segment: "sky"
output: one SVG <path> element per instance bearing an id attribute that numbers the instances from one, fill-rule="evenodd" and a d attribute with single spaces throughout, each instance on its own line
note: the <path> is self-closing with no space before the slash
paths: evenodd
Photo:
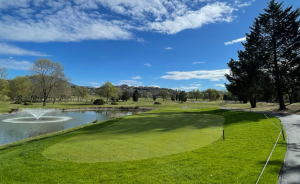
<path id="1" fill-rule="evenodd" d="M 66 76 L 71 78 L 74 85 L 100 87 L 106 80 L 116 85 L 125 84 L 135 86 L 154 86 L 189 91 L 195 89 L 204 90 L 210 88 L 214 88 L 218 90 L 225 90 L 224 83 L 228 83 L 224 76 L 229 70 L 227 64 L 231 58 L 237 59 L 237 51 L 243 49 L 241 42 L 245 41 L 245 34 L 249 32 L 254 19 L 267 7 L 268 0 L 0 0 L 0 66 L 8 69 L 10 79 L 20 75 L 30 75 L 30 68 L 35 60 L 42 58 L 46 58 L 59 63 L 64 67 Z M 300 6 L 300 0 L 284 0 L 284 7 L 293 5 L 294 9 Z"/>

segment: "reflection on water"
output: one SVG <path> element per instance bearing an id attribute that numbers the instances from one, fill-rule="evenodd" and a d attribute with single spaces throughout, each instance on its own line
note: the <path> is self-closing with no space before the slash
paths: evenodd
<path id="1" fill-rule="evenodd" d="M 99 121 L 107 120 L 112 118 L 130 115 L 138 113 L 138 111 L 130 111 L 112 110 L 107 111 L 87 111 L 65 112 L 55 112 L 47 114 L 47 116 L 53 116 L 54 121 L 56 118 L 54 117 L 70 117 L 62 121 L 58 121 L 50 122 L 46 120 L 48 118 L 40 119 L 45 121 L 37 121 L 31 118 L 33 117 L 29 115 L 24 116 L 24 114 L 0 115 L 0 145 L 10 143 L 27 138 L 45 134 L 58 131 L 63 129 L 67 129 L 87 124 L 92 123 L 92 121 L 96 119 Z M 11 119 L 18 119 L 19 123 L 10 123 Z"/>

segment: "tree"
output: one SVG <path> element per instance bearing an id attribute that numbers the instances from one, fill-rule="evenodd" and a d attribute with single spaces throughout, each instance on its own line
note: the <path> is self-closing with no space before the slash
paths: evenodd
<path id="1" fill-rule="evenodd" d="M 0 79 L 6 79 L 8 75 L 8 72 L 6 68 L 4 67 L 0 67 Z"/>
<path id="2" fill-rule="evenodd" d="M 31 81 L 29 77 L 30 76 L 19 76 L 10 81 L 9 86 L 9 93 L 8 95 L 11 99 L 21 101 L 25 98 L 30 98 L 31 94 Z"/>
<path id="3" fill-rule="evenodd" d="M 147 100 L 150 98 L 152 98 L 152 93 L 151 92 L 147 92 L 146 95 Z"/>
<path id="4" fill-rule="evenodd" d="M 157 95 L 153 95 L 153 99 L 155 102 L 157 97 L 155 96 Z"/>
<path id="5" fill-rule="evenodd" d="M 167 90 L 161 90 L 160 93 L 161 97 L 162 95 L 163 101 L 168 97 L 169 93 Z"/>
<path id="6" fill-rule="evenodd" d="M 108 104 L 108 99 L 112 98 L 113 97 L 117 98 L 119 90 L 120 89 L 114 86 L 109 82 L 106 82 L 106 83 L 102 85 L 99 89 L 98 94 L 103 96 L 106 97 L 107 101 L 106 101 Z"/>
<path id="7" fill-rule="evenodd" d="M 199 89 L 197 89 L 194 94 L 194 95 L 196 99 L 196 101 L 202 97 L 202 94 Z"/>
<path id="8" fill-rule="evenodd" d="M 126 90 L 125 90 L 122 95 L 122 98 L 123 102 L 129 100 L 130 99 L 130 95 L 128 91 Z"/>
<path id="9" fill-rule="evenodd" d="M 182 103 L 187 101 L 188 95 L 185 91 L 181 91 L 180 93 L 179 91 L 179 101 L 183 102 Z"/>
<path id="10" fill-rule="evenodd" d="M 300 9 L 298 8 L 292 12 L 292 6 L 284 9 L 283 2 L 279 3 L 274 0 L 271 0 L 266 9 L 264 9 L 265 12 L 258 17 L 259 21 L 262 26 L 262 34 L 264 38 L 264 44 L 268 51 L 265 53 L 268 57 L 265 61 L 265 70 L 271 74 L 274 78 L 276 87 L 279 104 L 281 110 L 286 109 L 283 97 L 284 93 L 283 88 L 285 85 L 284 81 L 284 77 L 289 77 L 290 75 L 289 68 L 295 67 L 299 62 L 300 35 L 300 25 L 299 21 L 300 13 Z"/>
<path id="11" fill-rule="evenodd" d="M 9 94 L 9 85 L 8 81 L 4 79 L 0 79 L 0 94 L 3 100 L 5 99 L 5 96 Z"/>
<path id="12" fill-rule="evenodd" d="M 54 86 L 61 82 L 62 81 L 67 81 L 67 78 L 65 77 L 64 70 L 63 66 L 60 63 L 56 62 L 52 62 L 51 60 L 45 59 L 39 59 L 35 61 L 34 60 L 34 64 L 31 68 L 31 72 L 36 75 L 40 76 L 36 78 L 36 85 L 37 85 L 41 88 L 43 95 L 43 106 L 46 106 L 46 102 L 48 98 L 50 93 L 54 88 Z"/>
<path id="13" fill-rule="evenodd" d="M 134 102 L 137 102 L 139 97 L 139 94 L 137 90 L 135 90 L 133 94 L 133 98 L 132 96 Z"/>

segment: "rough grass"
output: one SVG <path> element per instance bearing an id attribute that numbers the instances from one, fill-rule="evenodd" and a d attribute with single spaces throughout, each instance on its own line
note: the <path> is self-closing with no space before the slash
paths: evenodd
<path id="1" fill-rule="evenodd" d="M 205 111 L 190 109 L 175 108 L 171 109 L 166 108 L 157 110 L 156 113 L 179 112 L 188 118 L 190 114 L 197 114 L 200 116 L 206 114 L 222 116 L 225 118 L 224 128 L 226 133 L 226 140 L 223 141 L 221 135 L 218 140 L 206 146 L 193 150 L 165 156 L 131 161 L 116 162 L 79 163 L 58 161 L 46 158 L 42 153 L 48 148 L 56 144 L 76 136 L 85 135 L 109 126 L 122 122 L 123 118 L 119 118 L 92 125 L 79 130 L 61 135 L 57 135 L 53 137 L 36 140 L 32 140 L 26 143 L 9 147 L 3 147 L 0 151 L 0 183 L 20 183 L 24 182 L 31 183 L 231 183 L 254 183 L 258 177 L 260 172 L 263 167 L 276 140 L 279 133 L 278 129 L 267 120 L 261 114 L 241 112 L 226 111 L 217 109 L 203 110 Z M 278 174 L 283 162 L 286 149 L 286 144 L 281 138 L 261 179 L 261 183 L 276 183 L 278 178 Z M 279 119 L 270 117 L 280 127 Z M 179 124 L 175 129 L 180 129 L 184 124 Z"/>
<path id="2" fill-rule="evenodd" d="M 164 156 L 194 150 L 204 146 L 208 145 L 217 140 L 222 136 L 222 127 L 225 119 L 221 116 L 193 113 L 163 112 L 154 111 L 134 116 L 128 116 L 110 126 L 92 131 L 67 139 L 52 146 L 44 151 L 44 157 L 60 161 L 79 162 L 87 162 L 91 163 L 98 162 L 111 162 L 137 160 Z"/>

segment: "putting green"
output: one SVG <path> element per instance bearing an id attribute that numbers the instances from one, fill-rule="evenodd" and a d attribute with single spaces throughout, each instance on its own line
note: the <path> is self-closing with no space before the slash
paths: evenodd
<path id="1" fill-rule="evenodd" d="M 109 162 L 114 162 L 136 160 L 164 156 L 189 151 L 208 145 L 217 140 L 222 136 L 222 128 L 224 121 L 223 116 L 209 115 L 205 115 L 196 113 L 179 113 L 168 112 L 164 113 L 145 113 L 138 115 L 126 117 L 108 127 L 91 131 L 87 133 L 70 138 L 48 147 L 43 153 L 46 158 L 63 161 L 82 163 Z"/>

